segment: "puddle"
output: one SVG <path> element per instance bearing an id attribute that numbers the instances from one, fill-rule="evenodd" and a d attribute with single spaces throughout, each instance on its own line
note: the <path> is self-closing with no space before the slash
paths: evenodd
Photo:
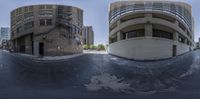
<path id="1" fill-rule="evenodd" d="M 193 64 L 191 65 L 189 70 L 185 73 L 180 76 L 181 77 L 185 77 L 191 75 L 200 68 L 200 57 L 198 56 L 193 60 Z"/>
<path id="2" fill-rule="evenodd" d="M 130 88 L 130 84 L 126 83 L 122 81 L 124 79 L 120 78 L 117 78 L 116 76 L 108 74 L 109 73 L 104 73 L 102 74 L 97 76 L 93 76 L 91 79 L 91 82 L 89 84 L 85 84 L 86 89 L 89 91 L 96 91 L 104 89 L 108 89 L 116 92 L 124 92 Z"/>

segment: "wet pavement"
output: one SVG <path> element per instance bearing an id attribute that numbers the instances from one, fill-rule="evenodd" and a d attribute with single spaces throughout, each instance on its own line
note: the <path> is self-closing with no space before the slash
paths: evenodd
<path id="1" fill-rule="evenodd" d="M 183 55 L 179 56 L 166 60 L 155 61 L 149 62 L 128 60 L 105 54 L 86 54 L 79 57 L 63 60 L 49 61 L 45 61 L 33 60 L 32 58 L 23 56 L 16 54 L 0 50 L 0 99 L 78 99 L 92 99 L 96 98 L 103 99 L 159 99 L 200 99 L 200 50 L 195 51 L 187 53 Z"/>

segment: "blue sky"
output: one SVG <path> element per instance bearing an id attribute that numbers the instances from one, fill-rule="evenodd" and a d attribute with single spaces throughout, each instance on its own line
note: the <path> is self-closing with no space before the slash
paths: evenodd
<path id="1" fill-rule="evenodd" d="M 10 11 L 18 7 L 26 5 L 39 4 L 57 4 L 70 5 L 78 7 L 84 10 L 84 25 L 88 26 L 93 26 L 93 27 L 95 34 L 95 44 L 104 43 L 104 44 L 108 43 L 108 17 L 109 3 L 118 0 L 0 0 L 0 27 L 6 26 L 10 26 Z M 200 4 L 200 0 L 178 0 L 180 1 L 187 2 L 192 5 L 193 14 L 195 21 L 195 41 L 197 41 L 200 36 L 200 28 L 198 28 L 200 25 L 200 14 L 198 10 L 200 9 L 199 4 Z"/>

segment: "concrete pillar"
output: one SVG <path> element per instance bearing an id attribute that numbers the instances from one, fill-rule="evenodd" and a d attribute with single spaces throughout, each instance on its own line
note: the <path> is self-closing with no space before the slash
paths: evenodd
<path id="1" fill-rule="evenodd" d="M 118 20 L 117 22 L 117 26 L 119 26 L 121 24 L 121 20 Z"/>
<path id="2" fill-rule="evenodd" d="M 118 31 L 117 34 L 117 41 L 120 41 L 121 39 L 121 31 Z"/>
<path id="3" fill-rule="evenodd" d="M 187 44 L 187 39 L 186 40 L 185 38 L 184 43 Z"/>
<path id="4" fill-rule="evenodd" d="M 178 34 L 179 33 L 175 32 L 173 34 L 173 39 L 174 41 L 178 41 Z"/>
<path id="5" fill-rule="evenodd" d="M 152 14 L 151 13 L 147 13 L 146 15 L 145 13 L 145 18 L 148 19 L 148 18 L 152 18 Z"/>
<path id="6" fill-rule="evenodd" d="M 178 42 L 179 37 L 177 36 L 179 36 L 178 33 L 179 32 L 174 32 L 173 34 L 173 38 L 174 44 L 177 44 Z"/>
<path id="7" fill-rule="evenodd" d="M 152 37 L 153 29 L 151 22 L 152 16 L 152 14 L 150 13 L 146 13 L 145 16 L 146 21 L 147 19 L 147 23 L 145 25 L 145 37 Z"/>
<path id="8" fill-rule="evenodd" d="M 25 53 L 30 54 L 32 54 L 32 45 L 31 42 L 32 44 L 31 40 L 31 36 L 29 35 L 25 37 Z"/>
<path id="9" fill-rule="evenodd" d="M 34 48 L 33 46 L 34 50 L 33 48 L 34 51 L 34 55 L 36 56 L 39 56 L 39 42 L 34 42 L 33 44 Z"/>
<path id="10" fill-rule="evenodd" d="M 145 37 L 152 37 L 153 33 L 153 28 L 151 23 L 146 23 L 145 26 Z"/>

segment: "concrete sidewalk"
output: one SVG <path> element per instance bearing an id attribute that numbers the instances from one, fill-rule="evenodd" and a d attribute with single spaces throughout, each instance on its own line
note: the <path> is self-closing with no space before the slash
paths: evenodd
<path id="1" fill-rule="evenodd" d="M 108 54 L 108 52 L 107 51 L 103 51 L 91 50 L 84 50 L 83 53 L 88 54 Z"/>
<path id="2" fill-rule="evenodd" d="M 37 56 L 28 54 L 20 53 L 11 53 L 9 54 L 21 56 L 23 57 L 27 57 L 35 60 L 41 61 L 56 60 L 61 60 L 73 58 L 81 56 L 87 54 L 109 54 L 105 51 L 101 51 L 93 50 L 84 50 L 83 53 L 79 54 L 66 55 L 60 56 Z M 9 51 L 7 51 L 5 52 L 9 53 Z"/>
<path id="3" fill-rule="evenodd" d="M 78 54 L 67 55 L 61 56 L 36 56 L 22 53 L 9 53 L 15 56 L 16 55 L 24 57 L 30 58 L 34 60 L 43 61 L 49 61 L 53 60 L 51 61 L 56 60 L 60 60 L 69 59 L 77 57 L 84 55 L 84 53 Z"/>

